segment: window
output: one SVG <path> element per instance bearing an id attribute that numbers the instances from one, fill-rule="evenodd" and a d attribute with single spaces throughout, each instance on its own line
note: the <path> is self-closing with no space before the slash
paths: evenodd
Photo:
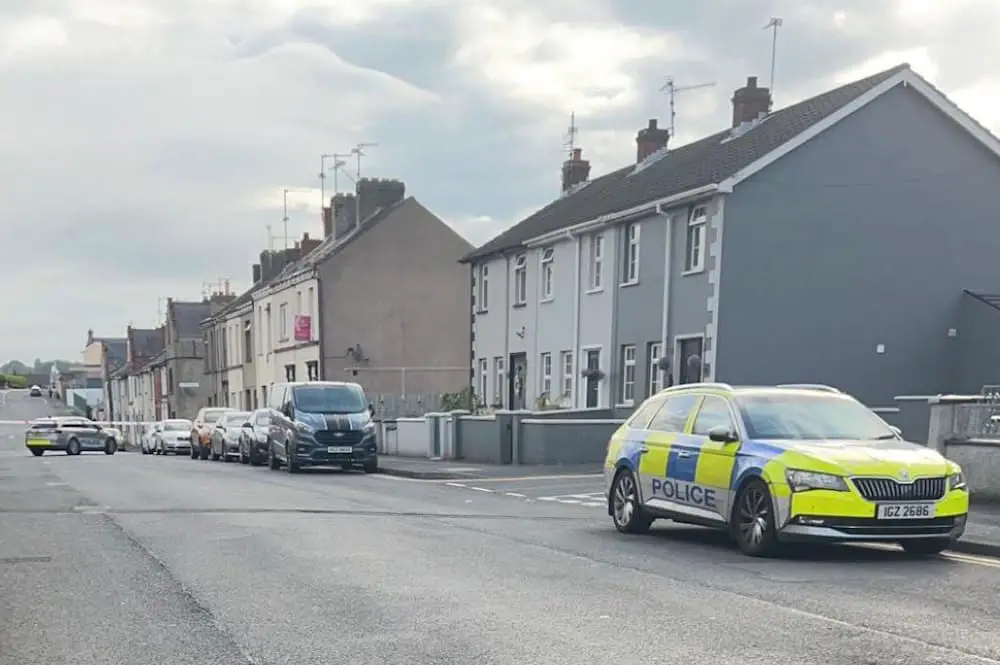
<path id="1" fill-rule="evenodd" d="M 638 223 L 632 223 L 625 226 L 624 250 L 622 254 L 622 273 L 621 282 L 624 284 L 633 284 L 638 281 L 639 263 L 639 245 L 640 227 Z"/>
<path id="2" fill-rule="evenodd" d="M 252 362 L 253 341 L 252 334 L 252 327 L 251 320 L 247 319 L 244 323 L 244 362 L 248 363 Z"/>
<path id="3" fill-rule="evenodd" d="M 514 305 L 522 305 L 526 303 L 527 288 L 526 257 L 522 254 L 517 257 L 515 261 L 514 272 Z"/>
<path id="4" fill-rule="evenodd" d="M 553 285 L 554 273 L 553 269 L 554 251 L 552 248 L 547 248 L 542 251 L 540 265 L 541 299 L 546 300 L 553 298 Z"/>
<path id="5" fill-rule="evenodd" d="M 478 267 L 477 294 L 477 304 L 479 313 L 488 311 L 488 265 L 484 263 Z"/>
<path id="6" fill-rule="evenodd" d="M 478 403 L 485 405 L 488 388 L 488 362 L 486 358 L 482 358 L 478 360 L 479 368 L 479 388 Z"/>
<path id="7" fill-rule="evenodd" d="M 296 294 L 296 307 L 294 313 L 296 315 L 300 315 L 304 313 L 303 306 L 303 302 L 302 293 L 300 289 Z"/>
<path id="8" fill-rule="evenodd" d="M 267 337 L 265 347 L 266 352 L 270 353 L 273 348 L 273 334 L 272 319 L 270 309 L 268 309 L 266 313 L 266 322 L 265 329 Z"/>
<path id="9" fill-rule="evenodd" d="M 707 206 L 698 206 L 692 210 L 687 229 L 686 244 L 685 272 L 699 272 L 704 270 L 706 225 L 707 221 Z"/>
<path id="10" fill-rule="evenodd" d="M 319 381 L 319 366 L 318 361 L 307 361 L 306 364 L 307 381 Z"/>
<path id="11" fill-rule="evenodd" d="M 603 257 L 604 239 L 603 234 L 597 233 L 590 238 L 589 259 L 588 286 L 589 290 L 596 290 L 602 288 Z"/>
<path id="12" fill-rule="evenodd" d="M 503 357 L 494 357 L 495 391 L 493 404 L 501 407 L 505 404 L 507 391 L 505 365 L 505 361 Z"/>
<path id="13" fill-rule="evenodd" d="M 552 380 L 552 357 L 551 353 L 541 353 L 539 368 L 540 372 L 539 395 L 551 396 Z"/>
<path id="14" fill-rule="evenodd" d="M 567 398 L 571 397 L 573 393 L 574 369 L 574 359 L 572 351 L 563 351 L 561 355 L 562 380 L 561 393 L 562 397 Z"/>
<path id="15" fill-rule="evenodd" d="M 660 408 L 664 402 L 664 398 L 655 398 L 648 400 L 638 408 L 628 420 L 628 424 L 630 428 L 639 429 L 646 429 L 650 421 Z"/>
<path id="16" fill-rule="evenodd" d="M 285 371 L 285 375 L 286 381 L 293 382 L 296 380 L 296 364 L 289 364 L 284 366 Z"/>
<path id="17" fill-rule="evenodd" d="M 314 302 L 315 296 L 313 287 L 309 287 L 307 291 L 307 301 L 306 305 L 307 309 L 306 314 L 311 317 L 314 315 Z"/>
<path id="18" fill-rule="evenodd" d="M 662 344 L 659 342 L 653 342 L 648 345 L 647 356 L 649 360 L 648 369 L 648 390 L 647 395 L 650 396 L 657 394 L 663 387 L 663 373 L 659 366 L 659 364 L 662 354 Z"/>
<path id="19" fill-rule="evenodd" d="M 282 303 L 279 307 L 279 341 L 283 341 L 288 339 L 288 324 L 287 303 Z"/>
<path id="20" fill-rule="evenodd" d="M 706 396 L 693 425 L 692 434 L 707 436 L 710 430 L 719 426 L 724 426 L 730 431 L 734 431 L 729 405 L 727 401 L 719 397 L 711 396 Z"/>
<path id="21" fill-rule="evenodd" d="M 257 329 L 259 333 L 257 336 L 257 341 L 258 355 L 263 355 L 264 351 L 264 335 L 262 334 L 265 329 L 264 324 L 263 307 L 258 307 L 257 312 Z"/>
<path id="22" fill-rule="evenodd" d="M 693 393 L 667 398 L 663 407 L 655 414 L 647 429 L 673 433 L 683 432 L 690 412 L 697 401 L 697 397 Z"/>
<path id="23" fill-rule="evenodd" d="M 630 405 L 634 403 L 635 394 L 636 354 L 636 349 L 635 345 L 622 345 L 621 350 L 622 371 L 621 400 L 622 404 Z"/>
<path id="24" fill-rule="evenodd" d="M 740 396 L 737 401 L 749 438 L 760 439 L 882 441 L 888 448 L 898 444 L 897 437 L 888 424 L 872 411 L 854 399 L 843 395 L 819 393 L 815 394 L 764 394 Z"/>
<path id="25" fill-rule="evenodd" d="M 367 398 L 360 386 L 344 385 L 298 385 L 290 388 L 288 398 L 298 411 L 313 414 L 355 414 L 365 412 L 368 406 Z"/>

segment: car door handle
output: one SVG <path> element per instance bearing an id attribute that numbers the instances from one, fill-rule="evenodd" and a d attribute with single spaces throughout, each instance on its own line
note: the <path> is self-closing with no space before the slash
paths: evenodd
<path id="1" fill-rule="evenodd" d="M 687 451 L 680 451 L 676 454 L 678 458 L 689 458 L 691 457 L 691 453 Z"/>
<path id="2" fill-rule="evenodd" d="M 648 453 L 649 451 L 649 447 L 645 445 L 643 445 L 639 447 L 639 453 L 641 454 Z"/>

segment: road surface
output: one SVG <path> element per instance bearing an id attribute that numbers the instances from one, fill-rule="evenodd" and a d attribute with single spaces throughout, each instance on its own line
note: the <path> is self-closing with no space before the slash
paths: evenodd
<path id="1" fill-rule="evenodd" d="M 31 457 L 23 447 L 23 427 L 0 426 L 0 662 L 21 665 L 274 664 L 542 665 L 594 663 L 781 664 L 973 664 L 1000 662 L 1000 561 L 954 555 L 935 560 L 911 560 L 894 550 L 852 548 L 800 551 L 781 561 L 747 559 L 712 532 L 667 525 L 644 537 L 621 537 L 598 507 L 541 498 L 592 494 L 601 487 L 591 478 L 453 483 L 334 473 L 289 474 L 238 465 L 134 454 Z M 45 402 L 14 392 L 0 409 L 0 420 L 45 414 Z"/>

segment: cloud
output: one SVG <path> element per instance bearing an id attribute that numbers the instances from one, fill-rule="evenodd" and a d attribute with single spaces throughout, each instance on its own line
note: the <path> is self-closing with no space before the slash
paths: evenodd
<path id="1" fill-rule="evenodd" d="M 230 278 L 237 289 L 247 287 L 254 258 L 283 227 L 282 189 L 289 189 L 289 235 L 320 234 L 319 154 L 347 151 L 358 142 L 376 142 L 363 161 L 364 174 L 402 178 L 410 192 L 474 243 L 482 242 L 557 196 L 570 112 L 576 113 L 580 144 L 596 175 L 635 159 L 635 133 L 651 117 L 668 123 L 668 101 L 660 89 L 667 75 L 680 85 L 715 84 L 677 93 L 675 143 L 683 143 L 727 125 L 731 91 L 752 74 L 768 79 L 771 35 L 761 28 L 772 15 L 784 18 L 777 45 L 776 102 L 781 106 L 850 78 L 907 60 L 983 123 L 1000 131 L 992 63 L 998 55 L 993 26 L 1000 24 L 1000 4 L 987 0 L 919 1 L 735 0 L 727 4 L 605 0 L 226 0 L 6 0 L 0 4 L 0 84 L 7 93 L 0 108 L 0 125 L 7 129 L 0 162 L 6 282 L 0 300 L 5 315 L 0 340 L 4 354 L 24 358 L 78 354 L 87 327 L 106 335 L 120 334 L 126 324 L 153 325 L 161 298 L 198 299 L 204 282 Z"/>

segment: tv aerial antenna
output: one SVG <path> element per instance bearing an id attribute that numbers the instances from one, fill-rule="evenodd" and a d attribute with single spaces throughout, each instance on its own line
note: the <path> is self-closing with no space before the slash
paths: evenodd
<path id="1" fill-rule="evenodd" d="M 681 86 L 677 85 L 673 77 L 668 76 L 663 86 L 660 88 L 661 92 L 666 92 L 668 97 L 669 111 L 669 129 L 671 137 L 676 136 L 676 122 L 675 99 L 677 93 L 694 90 L 712 87 L 718 84 L 715 81 L 703 83 Z"/>
<path id="2" fill-rule="evenodd" d="M 776 62 L 776 48 L 778 29 L 783 26 L 783 19 L 778 17 L 772 17 L 766 25 L 762 29 L 772 31 L 772 36 L 769 89 L 772 101 L 774 97 L 775 74 Z"/>

